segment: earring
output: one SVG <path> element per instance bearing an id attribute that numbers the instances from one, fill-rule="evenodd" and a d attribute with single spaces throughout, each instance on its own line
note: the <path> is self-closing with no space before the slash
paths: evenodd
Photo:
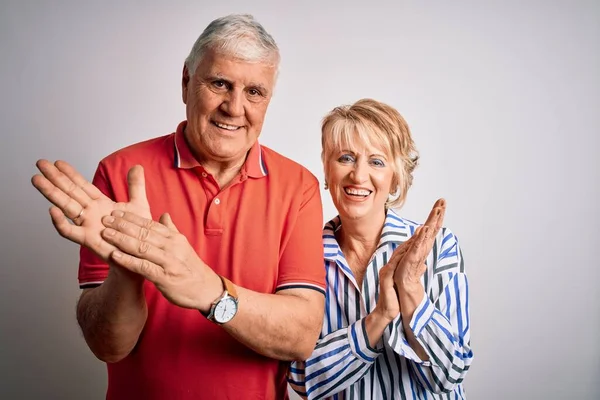
<path id="1" fill-rule="evenodd" d="M 389 194 L 388 197 L 388 203 L 390 203 L 396 200 L 400 195 L 398 188 L 395 192 Z"/>
<path id="2" fill-rule="evenodd" d="M 329 189 L 327 181 L 325 181 L 324 185 L 324 189 L 327 190 Z"/>

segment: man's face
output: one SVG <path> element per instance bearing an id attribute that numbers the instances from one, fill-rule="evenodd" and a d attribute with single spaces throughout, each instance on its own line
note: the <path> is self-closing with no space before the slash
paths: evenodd
<path id="1" fill-rule="evenodd" d="M 184 67 L 182 86 L 187 118 L 186 138 L 194 153 L 201 161 L 234 164 L 243 163 L 247 152 L 256 141 L 261 131 L 264 119 L 272 94 L 275 82 L 276 68 L 262 63 L 248 63 L 210 51 L 204 56 L 193 75 L 189 76 L 188 69 Z"/>

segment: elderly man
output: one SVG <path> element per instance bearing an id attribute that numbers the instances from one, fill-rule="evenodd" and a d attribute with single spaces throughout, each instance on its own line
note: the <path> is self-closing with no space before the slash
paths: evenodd
<path id="1" fill-rule="evenodd" d="M 231 15 L 213 21 L 198 38 L 183 66 L 182 95 L 187 117 L 172 134 L 143 142 L 117 151 L 100 162 L 92 185 L 66 163 L 40 160 L 37 165 L 43 175 L 33 176 L 33 185 L 55 205 L 49 212 L 59 234 L 81 245 L 79 280 L 83 290 L 77 308 L 77 317 L 87 343 L 97 357 L 108 363 L 108 399 L 286 399 L 286 361 L 306 358 L 311 354 L 320 330 L 324 306 L 324 274 L 321 241 L 322 211 L 317 179 L 304 168 L 258 143 L 265 115 L 274 90 L 280 54 L 272 37 L 249 15 Z"/>

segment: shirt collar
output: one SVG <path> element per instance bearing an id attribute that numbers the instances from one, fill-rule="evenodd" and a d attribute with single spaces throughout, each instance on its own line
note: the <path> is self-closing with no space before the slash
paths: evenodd
<path id="1" fill-rule="evenodd" d="M 414 232 L 418 224 L 400 217 L 393 209 L 388 209 L 377 249 L 378 249 L 390 243 L 398 245 L 406 241 Z M 340 247 L 335 237 L 335 232 L 341 227 L 341 221 L 339 216 L 337 216 L 326 224 L 323 231 L 323 236 L 324 256 L 326 260 L 332 261 L 336 261 L 338 257 L 342 255 Z"/>
<path id="2" fill-rule="evenodd" d="M 175 133 L 174 148 L 174 164 L 175 168 L 191 169 L 197 167 L 202 168 L 201 164 L 195 158 L 185 138 L 184 131 L 188 121 L 184 121 L 179 124 Z M 263 155 L 262 148 L 257 140 L 249 151 L 245 162 L 241 170 L 242 175 L 246 175 L 250 177 L 257 178 L 263 177 L 268 175 L 267 167 Z"/>

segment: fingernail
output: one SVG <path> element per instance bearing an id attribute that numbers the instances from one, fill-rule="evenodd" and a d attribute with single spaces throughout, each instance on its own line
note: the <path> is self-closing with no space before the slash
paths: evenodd
<path id="1" fill-rule="evenodd" d="M 124 212 L 120 210 L 116 210 L 112 212 L 112 215 L 118 217 L 122 217 L 124 216 Z"/>
<path id="2" fill-rule="evenodd" d="M 115 230 L 108 228 L 103 230 L 104 234 L 104 235 L 109 236 L 114 236 L 116 232 Z"/>
<path id="3" fill-rule="evenodd" d="M 110 224 L 112 224 L 114 222 L 115 218 L 111 216 L 107 216 L 106 218 L 105 216 L 105 223 Z"/>
<path id="4" fill-rule="evenodd" d="M 118 259 L 122 257 L 123 255 L 120 251 L 116 250 L 114 252 L 113 250 L 112 257 Z"/>

